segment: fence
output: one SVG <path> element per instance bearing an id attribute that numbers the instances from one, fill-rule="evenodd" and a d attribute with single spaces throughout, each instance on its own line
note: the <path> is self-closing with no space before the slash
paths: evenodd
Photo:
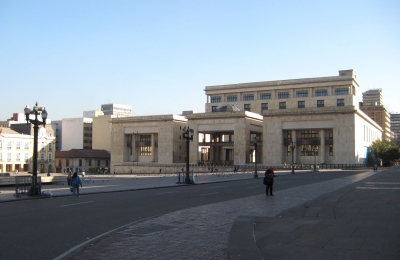
<path id="1" fill-rule="evenodd" d="M 31 194 L 32 192 L 31 193 L 32 180 L 33 176 L 15 176 L 15 186 L 16 196 L 18 197 L 22 194 Z M 38 191 L 37 195 L 41 195 L 41 176 L 37 176 L 37 187 Z"/>

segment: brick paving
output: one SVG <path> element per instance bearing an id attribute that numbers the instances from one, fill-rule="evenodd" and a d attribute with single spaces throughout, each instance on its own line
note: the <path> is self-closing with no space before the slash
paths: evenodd
<path id="1" fill-rule="evenodd" d="M 267 197 L 263 195 L 259 195 L 196 207 L 178 211 L 132 224 L 89 243 L 69 254 L 61 259 L 138 259 L 142 260 L 147 259 L 228 259 L 228 245 L 229 233 L 233 223 L 237 217 L 245 215 L 250 216 L 276 216 L 281 212 L 358 181 L 376 174 L 372 172 L 365 172 L 355 175 L 275 192 L 275 197 Z M 317 243 L 322 238 L 310 238 Z M 302 244 L 301 239 L 297 243 Z"/>

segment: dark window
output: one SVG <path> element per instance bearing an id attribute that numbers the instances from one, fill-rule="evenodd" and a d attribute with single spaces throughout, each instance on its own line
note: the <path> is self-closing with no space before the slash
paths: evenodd
<path id="1" fill-rule="evenodd" d="M 260 99 L 263 100 L 271 99 L 271 94 L 269 93 L 261 93 L 260 95 Z"/>
<path id="2" fill-rule="evenodd" d="M 66 166 L 69 166 L 69 159 L 66 159 Z"/>
<path id="3" fill-rule="evenodd" d="M 212 106 L 212 112 L 218 111 L 217 110 L 217 106 Z"/>
<path id="4" fill-rule="evenodd" d="M 335 95 L 348 95 L 349 93 L 349 88 L 336 88 L 335 91 Z"/>
<path id="5" fill-rule="evenodd" d="M 237 95 L 228 95 L 227 98 L 227 102 L 236 102 L 237 100 Z"/>
<path id="6" fill-rule="evenodd" d="M 296 91 L 296 97 L 299 98 L 304 97 L 308 97 L 308 90 L 302 90 L 300 91 Z"/>
<path id="7" fill-rule="evenodd" d="M 286 102 L 279 102 L 279 109 L 286 109 Z"/>
<path id="8" fill-rule="evenodd" d="M 290 98 L 289 97 L 289 92 L 278 92 L 278 99 Z"/>
<path id="9" fill-rule="evenodd" d="M 261 106 L 261 110 L 263 110 L 261 111 L 268 110 L 268 103 L 262 103 Z"/>
<path id="10" fill-rule="evenodd" d="M 254 100 L 254 94 L 244 94 L 243 99 L 243 101 L 249 101 Z"/>
<path id="11" fill-rule="evenodd" d="M 92 161 L 93 160 L 89 159 L 89 166 L 92 166 Z"/>
<path id="12" fill-rule="evenodd" d="M 337 99 L 337 106 L 344 106 L 345 105 L 344 100 L 345 99 Z"/>
<path id="13" fill-rule="evenodd" d="M 221 96 L 211 96 L 210 101 L 210 103 L 217 103 L 221 102 Z"/>
<path id="14" fill-rule="evenodd" d="M 324 107 L 324 100 L 317 100 L 317 107 Z"/>
<path id="15" fill-rule="evenodd" d="M 329 156 L 333 156 L 333 145 L 329 145 Z"/>
<path id="16" fill-rule="evenodd" d="M 82 166 L 82 161 L 83 160 L 79 159 L 79 166 Z"/>
<path id="17" fill-rule="evenodd" d="M 298 101 L 298 108 L 305 108 L 305 101 Z"/>
<path id="18" fill-rule="evenodd" d="M 315 96 L 327 96 L 327 89 L 317 89 L 319 90 L 315 90 Z"/>
<path id="19" fill-rule="evenodd" d="M 249 104 L 244 104 L 244 110 L 247 111 L 251 111 L 251 105 Z"/>

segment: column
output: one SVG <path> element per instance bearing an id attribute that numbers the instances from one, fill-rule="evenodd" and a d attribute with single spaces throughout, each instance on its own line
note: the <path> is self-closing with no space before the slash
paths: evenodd
<path id="1" fill-rule="evenodd" d="M 151 144 L 152 154 L 151 158 L 152 157 L 151 161 L 154 162 L 155 162 L 155 151 L 154 147 L 155 149 L 154 138 L 154 134 L 151 134 Z"/>
<path id="2" fill-rule="evenodd" d="M 293 130 L 291 131 L 292 141 L 296 142 L 296 147 L 294 151 L 292 152 L 294 152 L 293 159 L 295 164 L 296 164 L 300 163 L 297 160 L 297 153 L 298 155 L 297 151 L 299 148 L 297 144 L 296 137 L 296 130 Z"/>
<path id="3" fill-rule="evenodd" d="M 325 143 L 325 133 L 324 129 L 320 129 L 322 130 L 319 130 L 319 134 L 321 139 L 321 143 L 319 151 L 320 151 L 319 154 L 318 162 L 316 163 L 325 163 L 325 148 L 326 150 Z"/>

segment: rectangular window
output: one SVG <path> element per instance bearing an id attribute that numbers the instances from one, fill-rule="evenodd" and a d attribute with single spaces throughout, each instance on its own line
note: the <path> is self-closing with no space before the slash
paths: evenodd
<path id="1" fill-rule="evenodd" d="M 261 93 L 260 96 L 261 101 L 262 100 L 266 100 L 271 99 L 271 93 Z"/>
<path id="2" fill-rule="evenodd" d="M 333 156 L 333 145 L 329 145 L 329 156 Z"/>
<path id="3" fill-rule="evenodd" d="M 315 90 L 315 96 L 318 96 L 316 97 L 321 96 L 327 96 L 327 89 L 319 89 Z"/>
<path id="4" fill-rule="evenodd" d="M 82 159 L 79 159 L 79 166 L 82 166 Z"/>
<path id="5" fill-rule="evenodd" d="M 254 94 L 244 94 L 243 97 L 243 101 L 249 101 L 254 100 Z"/>
<path id="6" fill-rule="evenodd" d="M 237 100 L 237 95 L 228 95 L 227 98 L 227 102 L 236 102 Z"/>
<path id="7" fill-rule="evenodd" d="M 249 104 L 245 104 L 244 106 L 244 110 L 247 111 L 251 111 L 251 105 Z"/>
<path id="8" fill-rule="evenodd" d="M 324 100 L 317 100 L 317 107 L 324 107 Z"/>
<path id="9" fill-rule="evenodd" d="M 20 153 L 16 153 L 16 161 L 19 162 L 21 161 L 21 154 Z"/>
<path id="10" fill-rule="evenodd" d="M 263 111 L 268 110 L 268 103 L 262 103 L 261 106 L 261 110 Z"/>
<path id="11" fill-rule="evenodd" d="M 25 142 L 24 145 L 25 150 L 28 150 L 29 148 L 29 142 Z"/>
<path id="12" fill-rule="evenodd" d="M 52 144 L 50 142 L 48 145 L 48 150 L 51 151 L 52 151 Z"/>
<path id="13" fill-rule="evenodd" d="M 336 88 L 335 91 L 335 95 L 349 95 L 349 88 Z"/>
<path id="14" fill-rule="evenodd" d="M 41 153 L 41 161 L 44 161 L 45 159 L 45 154 L 43 153 Z"/>
<path id="15" fill-rule="evenodd" d="M 305 108 L 305 101 L 298 101 L 298 108 Z"/>
<path id="16" fill-rule="evenodd" d="M 20 142 L 16 142 L 16 149 L 19 150 L 20 150 L 21 143 Z"/>
<path id="17" fill-rule="evenodd" d="M 279 109 L 286 109 L 286 102 L 279 102 Z"/>
<path id="18" fill-rule="evenodd" d="M 29 157 L 28 153 L 24 153 L 24 158 L 25 162 L 28 162 L 29 158 Z"/>
<path id="19" fill-rule="evenodd" d="M 97 166 L 101 166 L 101 160 L 97 160 Z"/>
<path id="20" fill-rule="evenodd" d="M 212 112 L 218 111 L 217 110 L 217 106 L 212 106 Z"/>
<path id="21" fill-rule="evenodd" d="M 49 154 L 48 155 L 49 162 L 52 162 L 52 154 L 51 153 Z"/>
<path id="22" fill-rule="evenodd" d="M 66 166 L 69 166 L 69 159 L 66 159 Z"/>
<path id="23" fill-rule="evenodd" d="M 210 101 L 210 103 L 217 103 L 221 102 L 221 96 L 211 96 Z"/>
<path id="24" fill-rule="evenodd" d="M 89 166 L 92 166 L 92 160 L 90 158 L 88 164 L 89 162 Z"/>
<path id="25" fill-rule="evenodd" d="M 0 149 L 2 149 L 2 141 L 0 141 Z"/>
<path id="26" fill-rule="evenodd" d="M 344 100 L 345 99 L 337 99 L 337 106 L 344 106 L 345 105 Z"/>
<path id="27" fill-rule="evenodd" d="M 296 91 L 296 96 L 297 98 L 308 97 L 308 90 L 303 90 L 299 91 Z"/>
<path id="28" fill-rule="evenodd" d="M 291 149 L 290 145 L 287 145 L 287 156 L 291 156 Z"/>
<path id="29" fill-rule="evenodd" d="M 140 147 L 140 156 L 151 156 L 152 154 L 151 148 L 153 147 L 150 146 L 142 146 L 144 147 Z"/>
<path id="30" fill-rule="evenodd" d="M 7 148 L 10 149 L 12 148 L 12 143 L 13 142 L 9 141 L 7 143 Z"/>
<path id="31" fill-rule="evenodd" d="M 11 153 L 7 153 L 7 162 L 11 162 L 12 158 L 12 154 Z"/>
<path id="32" fill-rule="evenodd" d="M 278 92 L 278 99 L 290 98 L 289 97 L 289 92 Z"/>

